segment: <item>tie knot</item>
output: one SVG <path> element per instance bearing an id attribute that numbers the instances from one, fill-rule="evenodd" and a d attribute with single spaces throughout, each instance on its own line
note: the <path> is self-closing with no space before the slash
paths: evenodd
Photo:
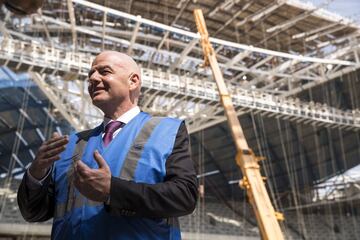
<path id="1" fill-rule="evenodd" d="M 105 126 L 105 133 L 111 133 L 111 134 L 115 132 L 118 129 L 124 126 L 125 124 L 123 122 L 117 121 L 113 121 L 109 123 Z"/>

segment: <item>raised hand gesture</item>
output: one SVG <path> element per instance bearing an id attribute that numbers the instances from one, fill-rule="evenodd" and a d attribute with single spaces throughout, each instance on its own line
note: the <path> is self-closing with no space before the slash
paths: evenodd
<path id="1" fill-rule="evenodd" d="M 54 162 L 60 159 L 60 153 L 64 151 L 65 147 L 69 140 L 68 141 L 68 136 L 60 136 L 58 133 L 54 132 L 51 139 L 50 139 L 42 144 L 39 149 L 35 159 L 32 163 L 29 169 L 30 175 L 39 180 L 43 178 L 47 173 Z"/>

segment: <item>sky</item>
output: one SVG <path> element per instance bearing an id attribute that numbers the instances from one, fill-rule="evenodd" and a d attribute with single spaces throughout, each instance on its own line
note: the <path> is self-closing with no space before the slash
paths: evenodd
<path id="1" fill-rule="evenodd" d="M 325 6 L 324 8 L 330 11 L 353 20 L 358 23 L 360 24 L 360 0 L 309 0 L 306 2 L 310 2 L 312 3 L 316 6 L 318 6 L 324 3 L 329 2 L 329 3 L 326 8 Z"/>

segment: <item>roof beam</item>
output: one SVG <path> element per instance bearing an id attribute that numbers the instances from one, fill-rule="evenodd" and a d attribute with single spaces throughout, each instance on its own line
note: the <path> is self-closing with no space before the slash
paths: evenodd
<path id="1" fill-rule="evenodd" d="M 348 27 L 345 25 L 340 25 L 340 26 L 327 30 L 327 31 L 315 34 L 306 38 L 305 37 L 305 42 L 308 42 L 316 39 L 322 36 L 336 32 L 346 28 Z"/>
<path id="2" fill-rule="evenodd" d="M 327 46 L 331 44 L 341 43 L 343 41 L 348 40 L 346 39 L 357 38 L 359 35 L 360 37 L 360 30 L 358 30 L 354 32 L 339 38 L 334 39 L 329 41 L 319 43 L 317 46 L 318 48 L 322 48 Z"/>
<path id="3" fill-rule="evenodd" d="M 277 31 L 277 32 L 286 30 L 298 22 L 309 16 L 321 8 L 322 8 L 329 4 L 326 2 L 310 10 L 303 10 L 305 11 L 301 14 L 280 24 L 273 27 L 267 29 L 266 32 L 271 33 Z"/>
<path id="4" fill-rule="evenodd" d="M 227 0 L 223 2 L 221 1 L 219 1 L 217 5 L 211 10 L 210 11 L 207 15 L 207 16 L 212 17 L 220 10 L 227 10 L 234 6 L 233 5 L 238 3 L 239 2 L 241 1 L 239 0 Z"/>
<path id="5" fill-rule="evenodd" d="M 322 76 L 315 78 L 318 80 L 300 86 L 297 88 L 291 90 L 280 95 L 284 96 L 289 96 L 293 94 L 295 94 L 302 90 L 305 85 L 309 88 L 316 85 L 321 84 L 327 81 L 336 77 L 334 72 L 328 76 L 327 75 L 325 80 Z M 354 47 L 350 46 L 340 49 L 333 53 L 327 56 L 328 59 L 335 59 L 340 57 L 344 57 L 344 55 L 358 51 L 359 47 L 355 43 Z M 292 78 L 304 79 L 301 76 L 310 70 L 318 67 L 322 64 L 318 63 L 314 63 L 297 71 L 292 73 Z M 261 90 L 270 89 L 275 86 L 284 83 L 289 80 L 287 79 L 289 78 L 282 78 L 274 82 L 263 87 Z M 353 69 L 357 69 L 358 68 L 358 64 L 354 63 L 350 68 L 350 66 L 345 68 L 346 72 L 350 72 L 352 68 Z M 290 61 L 283 63 L 285 64 L 289 62 Z M 277 75 L 279 74 L 278 72 Z"/>
<path id="6" fill-rule="evenodd" d="M 273 59 L 273 56 L 268 56 L 266 57 L 252 66 L 251 65 L 250 70 L 254 70 L 259 67 L 263 65 L 272 59 Z M 260 76 L 242 85 L 242 87 L 246 88 L 247 86 L 251 86 L 263 80 L 263 77 Z M 243 76 L 242 74 L 241 76 L 237 76 L 237 78 L 239 78 Z M 267 77 L 270 78 L 271 78 L 271 75 Z"/>
<path id="7" fill-rule="evenodd" d="M 130 13 L 131 12 L 131 8 L 132 6 L 133 0 L 129 0 L 129 3 L 127 5 L 127 12 Z"/>
<path id="8" fill-rule="evenodd" d="M 217 30 L 213 35 L 214 36 L 215 36 L 223 30 L 229 25 L 248 8 L 250 7 L 253 2 L 249 2 L 243 6 L 241 10 L 240 10 L 235 14 L 227 21 L 222 26 L 222 27 Z"/>
<path id="9" fill-rule="evenodd" d="M 326 75 L 319 80 L 318 81 L 314 81 L 304 84 L 299 87 L 295 88 L 290 91 L 284 93 L 284 94 L 281 95 L 285 97 L 292 95 L 293 95 L 305 90 L 316 86 L 332 80 L 336 78 L 351 72 L 355 71 L 360 68 L 360 64 L 356 64 L 356 65 L 343 68 L 335 72 L 330 73 L 329 75 Z M 346 48 L 349 54 L 350 53 L 359 52 L 360 47 L 358 46 L 353 46 L 355 47 L 350 47 Z"/>
<path id="10" fill-rule="evenodd" d="M 169 35 L 170 31 L 166 31 L 163 37 L 158 45 L 157 50 L 153 52 L 153 53 L 148 63 L 148 67 L 151 67 L 152 62 L 154 57 L 155 57 L 159 50 L 160 50 L 167 39 Z M 186 3 L 182 5 L 181 9 L 180 10 L 173 20 L 170 25 L 171 26 L 176 23 L 185 10 L 189 2 L 189 0 L 186 0 Z"/>
<path id="11" fill-rule="evenodd" d="M 77 49 L 77 39 L 76 26 L 76 22 L 74 9 L 73 5 L 72 0 L 67 0 L 68 11 L 70 20 L 72 33 L 73 49 Z"/>
<path id="12" fill-rule="evenodd" d="M 297 59 L 304 62 L 318 62 L 332 64 L 336 64 L 335 61 L 339 64 L 348 65 L 352 65 L 352 62 L 333 59 L 330 60 L 321 58 L 309 57 L 292 54 L 270 50 L 246 45 L 215 38 L 210 38 L 210 42 L 220 45 L 224 45 L 228 47 L 231 47 L 243 50 L 250 50 L 251 52 L 255 52 L 281 57 L 292 59 Z M 137 22 L 136 16 L 132 15 L 116 10 L 99 5 L 88 1 L 82 0 L 72 0 L 72 1 L 82 5 L 102 11 L 107 11 L 107 12 L 123 18 L 132 20 Z M 141 23 L 159 28 L 168 31 L 192 38 L 199 38 L 198 34 L 188 31 L 170 26 L 146 19 L 142 18 Z"/>
<path id="13" fill-rule="evenodd" d="M 107 13 L 105 10 L 103 13 L 102 29 L 102 50 L 106 49 L 105 48 L 105 37 L 106 33 L 105 28 L 106 30 L 107 17 Z"/>
<path id="14" fill-rule="evenodd" d="M 54 47 L 54 44 L 49 31 L 48 27 L 46 23 L 43 19 L 41 19 L 41 23 L 44 30 L 47 38 L 50 43 L 51 46 Z M 39 9 L 39 14 L 42 15 L 42 11 L 43 10 Z"/>
<path id="15" fill-rule="evenodd" d="M 253 22 L 265 17 L 266 16 L 275 10 L 283 4 L 279 4 L 280 1 L 275 2 L 275 3 L 265 7 L 250 15 L 245 18 L 241 21 L 237 23 L 235 25 L 237 28 L 245 24 L 249 21 L 253 21 Z"/>
<path id="16" fill-rule="evenodd" d="M 140 21 L 137 21 L 133 31 L 129 46 L 127 52 L 128 55 L 132 55 L 132 50 L 137 37 L 138 32 L 140 27 Z M 141 17 L 139 14 L 138 16 L 139 20 Z"/>
<path id="17" fill-rule="evenodd" d="M 307 37 L 314 34 L 318 33 L 333 27 L 339 24 L 338 22 L 333 22 L 335 23 L 325 25 L 325 26 L 320 27 L 310 31 L 306 32 L 299 33 L 294 35 L 292 35 L 292 39 L 295 39 Z"/>
<path id="18" fill-rule="evenodd" d="M 304 19 L 309 16 L 314 12 L 316 11 L 321 7 L 325 5 L 326 4 L 323 4 L 318 7 L 311 10 L 305 10 L 305 12 L 291 19 L 286 21 L 281 24 L 277 25 L 267 29 L 266 32 L 268 33 L 272 33 L 259 42 L 255 44 L 256 46 L 260 45 L 265 42 L 269 39 L 275 36 L 281 32 L 288 29 L 294 25 L 298 22 Z"/>
<path id="19" fill-rule="evenodd" d="M 317 7 L 310 3 L 309 2 L 305 3 L 301 1 L 297 0 L 286 0 L 286 4 L 293 7 L 302 9 L 305 11 L 311 11 L 315 9 L 315 11 L 313 11 L 313 16 L 326 20 L 330 22 L 335 22 L 339 23 L 342 22 L 349 25 L 354 28 L 358 28 L 360 26 L 352 20 L 348 18 L 343 17 L 338 14 L 325 10 L 323 9 L 333 0 L 328 0 L 323 4 L 318 7 Z"/>
<path id="20" fill-rule="evenodd" d="M 24 169 L 26 167 L 24 165 L 18 157 L 16 153 L 12 153 L 11 156 L 11 158 L 15 160 L 16 162 L 16 164 L 17 162 L 19 166 Z"/>
<path id="21" fill-rule="evenodd" d="M 69 111 L 69 109 L 66 109 L 65 105 L 59 96 L 51 90 L 51 88 L 47 82 L 45 80 L 43 76 L 42 76 L 38 73 L 33 72 L 29 72 L 29 74 L 34 82 L 35 82 L 52 103 L 60 112 L 67 121 L 78 131 L 85 129 L 86 129 L 87 126 L 82 125 L 82 123 L 77 117 L 73 116 L 72 115 Z"/>
<path id="22" fill-rule="evenodd" d="M 273 12 L 274 11 L 283 5 L 286 2 L 283 0 L 277 0 L 275 4 L 271 5 L 268 7 L 264 8 L 257 12 L 258 13 L 254 15 L 249 19 L 253 22 L 255 22 L 259 20 L 260 19 L 262 19 Z"/>
<path id="23" fill-rule="evenodd" d="M 311 12 L 306 12 L 304 13 L 299 15 L 291 19 L 286 21 L 281 24 L 277 25 L 267 29 L 266 30 L 267 33 L 271 33 L 275 32 L 278 33 L 281 31 L 283 31 L 291 27 L 297 23 L 297 22 L 302 20 L 311 15 Z"/>
<path id="24" fill-rule="evenodd" d="M 48 22 L 54 23 L 67 28 L 71 28 L 71 25 L 67 23 L 60 20 L 45 16 L 41 16 L 41 18 Z M 80 26 L 75 26 L 76 31 L 90 35 L 97 37 L 99 37 L 99 33 L 96 31 L 91 30 L 87 28 Z M 130 42 L 126 40 L 106 35 L 105 34 L 104 38 L 111 41 L 127 45 L 130 45 Z"/>
<path id="25" fill-rule="evenodd" d="M 198 39 L 192 39 L 186 47 L 187 48 L 184 48 L 179 57 L 170 67 L 170 71 L 172 71 L 178 67 L 178 65 L 182 63 L 184 59 L 190 52 L 193 48 L 198 42 Z"/>
<path id="26" fill-rule="evenodd" d="M 233 66 L 238 62 L 247 57 L 251 54 L 251 52 L 247 50 L 246 51 L 240 52 L 231 59 L 225 64 L 225 69 L 231 68 Z"/>
<path id="27" fill-rule="evenodd" d="M 142 72 L 144 89 L 148 88 L 152 89 L 152 92 L 158 91 L 157 95 L 169 98 L 174 97 L 178 99 L 186 95 L 187 111 L 184 116 L 189 119 L 193 117 L 201 120 L 193 121 L 196 128 L 203 128 L 211 122 L 218 121 L 223 117 L 222 109 L 216 106 L 218 99 L 215 89 L 215 83 L 209 80 L 185 79 L 179 75 L 162 72 L 143 68 Z M 239 89 L 232 89 L 232 96 L 239 112 L 243 112 L 249 109 L 255 109 L 259 111 L 263 111 L 268 115 L 276 115 L 282 118 L 303 119 L 314 123 L 335 125 L 344 125 L 344 127 L 354 128 L 358 127 L 360 123 L 355 115 L 343 112 L 339 116 L 339 111 L 334 112 L 331 107 L 325 112 L 323 106 L 319 109 L 313 109 L 305 103 L 300 104 L 304 109 L 304 113 L 294 112 L 294 102 L 288 99 L 284 99 L 280 107 L 278 100 L 269 94 L 252 92 Z M 30 65 L 37 66 L 44 69 L 41 71 L 50 70 L 56 65 L 56 71 L 63 72 L 79 70 L 79 77 L 83 79 L 86 75 L 91 62 L 92 56 L 79 53 L 71 53 L 66 55 L 64 60 L 63 53 L 67 50 L 48 50 L 48 48 L 34 42 L 10 45 L 12 41 L 20 42 L 17 40 L 9 40 L 7 44 L 2 45 L 0 57 L 5 60 L 9 58 L 12 63 L 16 62 L 25 68 Z M 83 91 L 85 87 L 80 85 L 79 90 L 66 89 L 65 83 L 57 78 L 49 77 L 48 82 L 44 81 L 43 77 L 37 74 L 38 78 L 34 78 L 37 84 L 44 87 L 43 91 L 52 102 L 61 111 L 66 111 L 65 118 L 70 119 L 74 125 L 81 129 L 83 125 L 91 124 L 88 115 L 84 116 L 79 116 L 79 106 L 77 107 L 68 95 L 74 92 Z M 168 111 L 161 106 L 155 103 L 153 111 L 161 112 Z M 308 109 L 319 113 L 311 116 L 306 113 Z M 336 122 L 328 116 L 336 116 L 340 121 Z M 204 112 L 208 115 L 205 117 L 201 116 Z M 177 107 L 172 113 L 177 114 Z M 25 51 L 30 47 L 33 51 Z M 90 107 L 88 113 L 93 113 Z M 79 59 L 79 61 L 74 61 L 71 59 Z M 24 58 L 27 62 L 22 62 Z M 196 125 L 201 122 L 201 126 Z M 94 120 L 99 118 L 90 118 Z M 79 67 L 79 62 L 82 63 Z"/>
<path id="28" fill-rule="evenodd" d="M 285 97 L 289 96 L 294 95 L 305 90 L 312 88 L 318 85 L 324 84 L 324 83 L 346 74 L 352 72 L 357 71 L 355 70 L 360 69 L 360 64 L 358 64 L 358 65 L 350 67 L 346 67 L 336 72 L 331 74 L 322 80 L 320 81 L 313 81 L 291 90 L 292 91 L 285 92 L 285 93 L 281 95 Z"/>
<path id="29" fill-rule="evenodd" d="M 3 125 L 7 127 L 7 128 L 11 128 L 11 126 L 6 120 L 6 119 L 1 116 L 0 117 L 0 122 L 4 124 Z"/>

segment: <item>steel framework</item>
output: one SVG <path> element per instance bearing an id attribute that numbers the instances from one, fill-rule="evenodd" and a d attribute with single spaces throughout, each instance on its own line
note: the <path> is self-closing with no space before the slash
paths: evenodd
<path id="1" fill-rule="evenodd" d="M 69 122 L 78 130 L 92 127 L 102 121 L 102 115 L 100 111 L 92 106 L 91 101 L 87 93 L 87 85 L 86 78 L 94 56 L 84 53 L 68 51 L 51 47 L 46 47 L 39 43 L 23 41 L 7 38 L 1 38 L 2 42 L 0 48 L 2 63 L 17 70 L 30 71 L 34 80 Z M 215 83 L 212 79 L 204 79 L 155 70 L 142 67 L 143 90 L 142 108 L 155 114 L 166 115 L 187 119 L 190 132 L 195 132 L 226 120 L 220 103 Z M 327 126 L 339 126 L 349 129 L 358 129 L 360 125 L 360 111 L 356 110 L 350 111 L 343 111 L 321 104 L 302 102 L 298 99 L 273 95 L 263 92 L 238 88 L 228 83 L 229 89 L 238 114 L 242 114 L 252 109 L 271 117 L 275 116 L 293 121 L 310 123 Z"/>

